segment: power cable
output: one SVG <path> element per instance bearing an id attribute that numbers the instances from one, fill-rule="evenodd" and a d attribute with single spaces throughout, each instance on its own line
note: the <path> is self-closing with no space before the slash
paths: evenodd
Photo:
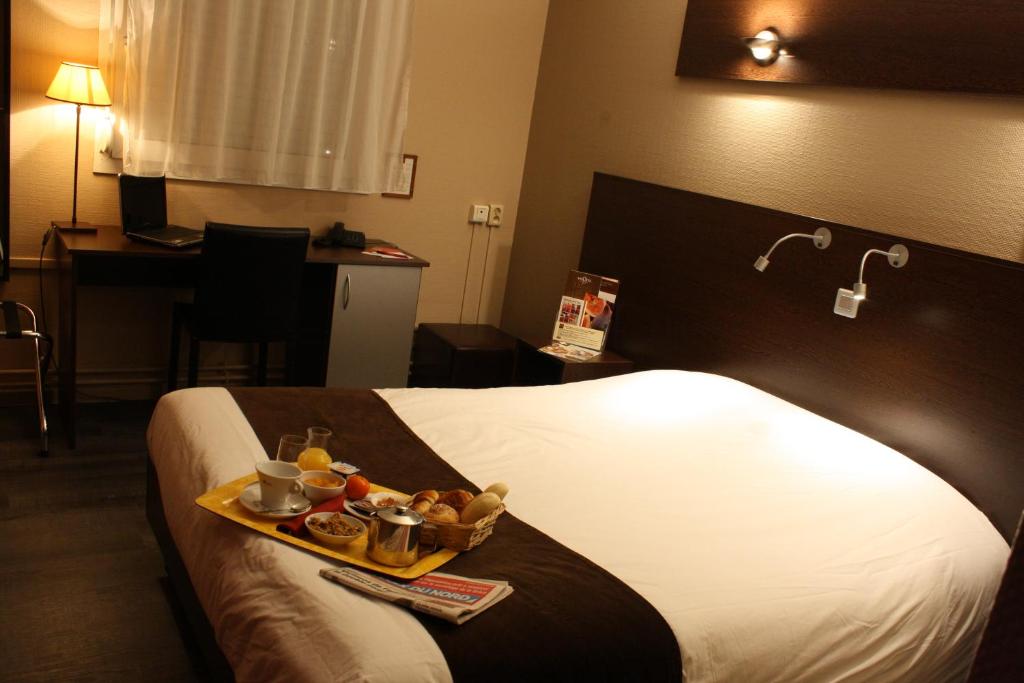
<path id="1" fill-rule="evenodd" d="M 489 247 L 492 233 L 495 228 L 488 227 L 486 247 L 485 248 L 485 253 L 478 299 L 478 304 L 476 318 L 476 323 L 479 324 L 480 312 L 487 268 L 487 263 L 489 255 Z"/>
<path id="2" fill-rule="evenodd" d="M 460 308 L 459 324 L 462 324 L 464 316 L 465 299 L 468 287 L 468 282 L 472 257 L 473 247 L 476 229 L 476 224 L 471 224 L 471 238 L 467 258 L 466 269 L 462 294 L 462 302 Z"/>

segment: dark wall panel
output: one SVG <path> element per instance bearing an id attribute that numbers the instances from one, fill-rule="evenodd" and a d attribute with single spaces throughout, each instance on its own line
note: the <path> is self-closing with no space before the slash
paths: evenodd
<path id="1" fill-rule="evenodd" d="M 788 82 L 825 85 L 1024 94 L 1024 51 L 1019 47 L 1024 31 L 1024 2 L 1020 0 L 689 0 L 676 73 L 681 76 Z M 792 54 L 769 66 L 757 66 L 742 40 L 767 27 L 777 27 Z"/>

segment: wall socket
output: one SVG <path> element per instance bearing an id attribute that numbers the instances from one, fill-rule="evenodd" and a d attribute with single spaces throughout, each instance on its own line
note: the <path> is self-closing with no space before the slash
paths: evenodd
<path id="1" fill-rule="evenodd" d="M 469 223 L 474 224 L 482 224 L 488 221 L 490 209 L 488 205 L 475 205 L 471 205 L 471 211 L 469 219 Z"/>
<path id="2" fill-rule="evenodd" d="M 491 204 L 489 207 L 489 217 L 486 224 L 490 227 L 499 227 L 502 225 L 503 215 L 503 205 L 499 204 Z"/>

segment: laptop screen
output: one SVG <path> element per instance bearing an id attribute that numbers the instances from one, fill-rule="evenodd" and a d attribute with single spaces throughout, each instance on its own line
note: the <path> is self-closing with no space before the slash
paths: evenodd
<path id="1" fill-rule="evenodd" d="M 164 176 L 144 177 L 121 174 L 119 178 L 119 190 L 122 227 L 124 233 L 132 232 L 137 233 L 155 229 L 164 229 L 167 225 L 167 218 L 165 180 Z"/>

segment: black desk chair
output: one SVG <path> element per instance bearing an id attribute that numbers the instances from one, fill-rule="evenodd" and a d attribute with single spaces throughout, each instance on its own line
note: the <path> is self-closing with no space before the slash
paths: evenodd
<path id="1" fill-rule="evenodd" d="M 259 347 L 257 384 L 266 385 L 267 345 L 271 342 L 292 342 L 295 333 L 302 276 L 309 238 L 309 230 L 305 228 L 269 228 L 207 223 L 203 242 L 198 283 L 192 304 L 176 303 L 173 310 L 171 347 L 168 374 L 168 392 L 176 389 L 181 328 L 185 328 L 190 336 L 188 375 L 188 387 L 197 386 L 200 341 L 257 343 Z M 292 363 L 289 357 L 286 381 L 292 382 Z"/>

